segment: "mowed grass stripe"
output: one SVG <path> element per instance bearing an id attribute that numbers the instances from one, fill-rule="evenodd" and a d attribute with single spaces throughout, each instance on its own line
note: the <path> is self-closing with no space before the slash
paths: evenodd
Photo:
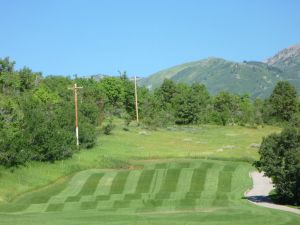
<path id="1" fill-rule="evenodd" d="M 46 212 L 51 212 L 62 211 L 64 207 L 64 204 L 63 203 L 59 203 L 57 204 L 49 204 L 46 210 Z"/>
<path id="2" fill-rule="evenodd" d="M 98 202 L 96 201 L 85 201 L 87 202 L 82 202 L 80 206 L 81 211 L 82 210 L 85 210 L 96 209 L 96 208 L 98 204 Z"/>
<path id="3" fill-rule="evenodd" d="M 200 167 L 195 169 L 194 169 L 190 185 L 190 188 L 189 192 L 201 192 L 204 188 L 204 184 L 206 179 L 207 171 L 208 169 L 212 167 L 212 164 L 208 163 L 202 163 Z"/>
<path id="4" fill-rule="evenodd" d="M 129 175 L 128 175 L 126 183 L 124 187 L 124 191 L 123 194 L 134 194 L 136 190 L 136 186 L 137 187 L 140 176 L 143 171 L 144 170 L 133 170 L 131 171 L 130 171 Z"/>
<path id="5" fill-rule="evenodd" d="M 215 165 L 211 168 L 207 170 L 206 179 L 204 184 L 204 188 L 202 192 L 201 191 L 201 195 L 200 199 L 197 200 L 197 207 L 211 207 L 216 197 L 216 193 L 218 188 L 218 179 L 220 171 L 222 171 L 224 165 L 214 164 Z"/>
<path id="6" fill-rule="evenodd" d="M 91 195 L 93 195 L 97 187 L 99 182 L 104 175 L 104 173 L 95 173 L 91 175 L 90 176 L 86 181 L 80 191 L 76 196 L 69 196 L 66 200 L 66 202 L 74 202 L 79 201 L 82 196 Z"/>
<path id="7" fill-rule="evenodd" d="M 138 181 L 138 183 L 136 187 L 135 193 L 139 194 L 142 193 L 148 193 L 150 190 L 151 185 L 155 171 L 156 170 L 143 170 Z"/>
<path id="8" fill-rule="evenodd" d="M 179 201 L 179 205 L 175 208 L 180 209 L 191 209 L 195 208 L 196 204 L 196 200 L 200 198 L 201 194 L 204 189 L 205 184 L 207 177 L 207 171 L 213 166 L 211 163 L 207 163 L 203 162 L 205 163 L 201 163 L 200 167 L 193 170 L 191 180 L 190 178 L 190 183 L 189 192 L 186 193 L 185 198 L 184 198 Z"/>
<path id="9" fill-rule="evenodd" d="M 30 205 L 45 204 L 52 198 L 52 196 L 58 195 L 60 193 L 68 186 L 70 179 L 71 181 L 71 176 L 70 178 L 60 180 L 56 183 L 47 187 L 41 189 L 41 190 L 29 193 L 26 194 L 17 199 L 15 202 L 3 205 L 0 206 L 0 212 L 16 212 L 26 210 Z"/>
<path id="10" fill-rule="evenodd" d="M 189 190 L 192 177 L 193 173 L 193 169 L 191 168 L 183 168 L 181 171 L 177 187 L 177 196 L 180 198 L 184 197 L 185 195 Z"/>
<path id="11" fill-rule="evenodd" d="M 56 200 L 56 198 L 65 198 L 68 196 L 74 196 L 78 195 L 78 194 L 84 185 L 91 174 L 95 173 L 95 171 L 93 170 L 87 170 L 76 173 L 75 175 L 74 175 L 68 184 L 66 188 L 57 195 L 53 196 L 53 200 L 52 198 L 48 201 L 51 203 L 58 203 L 54 200 Z"/>
<path id="12" fill-rule="evenodd" d="M 163 204 L 163 200 L 161 199 L 146 199 L 148 200 L 144 199 L 146 200 L 142 200 L 142 207 L 138 207 L 136 210 L 137 213 L 142 212 L 153 211 L 157 208 L 162 206 Z"/>
<path id="13" fill-rule="evenodd" d="M 109 171 L 111 172 L 106 172 L 102 179 L 100 180 L 98 185 L 94 194 L 96 196 L 108 196 L 110 192 L 111 186 L 114 179 L 117 174 L 117 172 L 115 171 Z"/>
<path id="14" fill-rule="evenodd" d="M 177 184 L 179 179 L 179 174 L 180 176 L 181 169 L 168 169 L 164 180 L 159 192 L 162 193 L 166 193 L 175 192 L 177 188 Z"/>
<path id="15" fill-rule="evenodd" d="M 160 188 L 162 185 L 165 178 L 166 174 L 167 171 L 164 169 L 156 169 L 154 174 L 150 189 L 150 193 L 152 194 L 154 193 L 158 193 L 160 189 Z"/>
<path id="16" fill-rule="evenodd" d="M 88 195 L 92 195 L 95 191 L 100 180 L 104 175 L 104 173 L 95 173 L 90 176 L 84 185 L 81 190 L 78 194 L 80 196 Z"/>
<path id="17" fill-rule="evenodd" d="M 111 187 L 110 194 L 119 194 L 123 193 L 126 181 L 129 174 L 129 171 L 122 171 L 118 172 L 112 183 Z"/>
<path id="18" fill-rule="evenodd" d="M 222 171 L 220 171 L 218 178 L 218 188 L 216 193 L 216 197 L 213 203 L 214 206 L 221 206 L 223 207 L 228 206 L 229 201 L 228 198 L 228 193 L 230 193 L 232 189 L 232 180 L 233 174 L 236 169 L 238 166 L 238 164 L 231 164 L 229 165 L 225 165 Z"/>
<path id="19" fill-rule="evenodd" d="M 222 171 L 220 171 L 218 179 L 218 192 L 230 192 L 231 190 L 232 182 L 232 178 L 233 174 L 236 169 L 238 165 L 225 165 Z"/>

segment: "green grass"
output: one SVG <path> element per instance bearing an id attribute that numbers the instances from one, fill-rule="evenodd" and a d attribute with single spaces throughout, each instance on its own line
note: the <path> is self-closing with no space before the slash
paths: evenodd
<path id="1" fill-rule="evenodd" d="M 260 144 L 262 137 L 274 132 L 279 132 L 280 128 L 265 126 L 267 127 L 254 129 L 236 126 L 218 126 L 210 125 L 190 127 L 173 127 L 166 129 L 162 129 L 155 131 L 145 131 L 142 127 L 130 126 L 128 131 L 123 131 L 121 122 L 117 121 L 119 123 L 111 136 L 99 136 L 97 146 L 89 150 L 83 150 L 70 159 L 53 163 L 45 163 L 33 162 L 12 172 L 4 168 L 0 167 L 0 202 L 4 202 L 11 201 L 21 194 L 33 190 L 37 190 L 57 181 L 59 179 L 63 179 L 76 172 L 87 169 L 98 168 L 128 168 L 133 159 L 141 160 L 142 159 L 151 160 L 166 158 L 212 158 L 226 160 L 253 160 L 258 158 L 257 149 L 250 146 L 254 143 Z M 164 164 L 156 164 L 157 168 L 167 166 Z"/>
<path id="2" fill-rule="evenodd" d="M 150 163 L 145 162 L 143 167 L 124 170 L 101 170 L 91 169 L 74 174 L 71 178 L 58 185 L 56 192 L 45 189 L 27 195 L 32 196 L 36 195 L 49 196 L 41 201 L 33 202 L 25 196 L 16 199 L 11 205 L 21 202 L 27 206 L 8 211 L 3 206 L 0 210 L 0 224 L 11 225 L 25 224 L 30 225 L 44 224 L 48 225 L 57 224 L 69 225 L 84 224 L 129 224 L 155 224 L 159 225 L 194 224 L 242 224 L 246 225 L 255 224 L 284 224 L 295 225 L 299 223 L 300 216 L 289 213 L 259 207 L 243 199 L 243 193 L 252 184 L 248 175 L 249 171 L 253 169 L 250 164 L 243 162 L 235 162 L 215 160 L 197 159 L 182 160 L 178 159 L 169 159 Z M 66 200 L 73 196 L 82 196 L 71 202 Z M 164 169 L 155 167 L 165 164 Z M 102 192 L 107 192 L 107 195 L 97 195 Z M 148 167 L 156 168 L 149 171 Z M 145 182 L 146 186 L 140 183 Z"/>
<path id="3" fill-rule="evenodd" d="M 143 171 L 140 176 L 136 189 L 136 192 L 140 194 L 141 193 L 145 193 L 149 192 L 151 183 L 155 172 L 155 170 L 143 170 Z"/>
<path id="4" fill-rule="evenodd" d="M 66 225 L 99 224 L 155 224 L 159 225 L 194 224 L 291 224 L 299 224 L 299 216 L 288 213 L 255 206 L 243 198 L 243 193 L 252 185 L 248 173 L 253 169 L 247 161 L 258 159 L 257 149 L 250 146 L 254 143 L 261 143 L 262 137 L 274 132 L 279 132 L 280 128 L 268 127 L 253 129 L 242 127 L 222 127 L 209 125 L 196 127 L 172 127 L 155 131 L 144 130 L 142 127 L 130 126 L 129 131 L 124 131 L 120 123 L 110 136 L 100 136 L 96 147 L 90 150 L 83 150 L 72 158 L 67 160 L 53 163 L 31 163 L 26 167 L 19 168 L 12 172 L 0 167 L 0 221 L 0 225 L 36 225 L 43 224 L 47 225 L 58 224 Z"/>
<path id="5" fill-rule="evenodd" d="M 113 181 L 112 185 L 111 186 L 110 194 L 121 194 L 124 188 L 126 180 L 129 174 L 129 171 L 121 171 L 117 173 L 117 175 Z"/>

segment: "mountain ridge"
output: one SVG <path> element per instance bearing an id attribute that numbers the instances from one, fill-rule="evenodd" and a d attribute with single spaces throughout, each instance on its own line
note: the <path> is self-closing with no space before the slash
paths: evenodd
<path id="1" fill-rule="evenodd" d="M 236 62 L 217 57 L 209 57 L 201 60 L 180 64 L 157 72 L 141 80 L 139 84 L 150 89 L 154 89 L 160 86 L 164 79 L 170 79 L 176 82 L 181 82 L 189 84 L 196 83 L 204 83 L 211 94 L 215 94 L 221 91 L 228 91 L 239 94 L 248 94 L 252 97 L 260 97 L 264 98 L 270 95 L 275 84 L 281 80 L 287 80 L 292 82 L 296 87 L 299 92 L 300 90 L 300 43 L 282 50 L 272 57 L 268 58 L 265 62 L 251 61 Z"/>

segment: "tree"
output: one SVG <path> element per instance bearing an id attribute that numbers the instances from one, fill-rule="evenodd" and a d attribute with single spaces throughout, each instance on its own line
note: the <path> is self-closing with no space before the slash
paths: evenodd
<path id="1" fill-rule="evenodd" d="M 75 143 L 74 118 L 74 97 L 72 92 L 67 88 L 72 86 L 73 82 L 69 77 L 53 76 L 42 77 L 41 73 L 34 73 L 30 69 L 25 67 L 18 71 L 14 70 L 14 62 L 8 59 L 10 58 L 0 59 L 0 164 L 8 167 L 12 167 L 25 164 L 28 160 L 49 161 L 53 161 L 68 158 L 77 150 Z M 91 79 L 76 78 L 75 82 L 82 83 L 86 88 L 79 93 L 79 114 L 80 142 L 82 147 L 89 148 L 95 144 L 96 136 L 96 128 L 102 108 L 99 111 L 99 103 L 105 97 L 103 85 Z M 112 77 L 113 85 L 107 87 L 108 93 L 113 89 L 123 88 L 120 79 L 115 80 Z M 121 108 L 122 105 L 123 94 L 116 96 Z M 111 87 L 118 83 L 117 87 Z"/>
<path id="2" fill-rule="evenodd" d="M 237 119 L 237 113 L 239 109 L 239 97 L 224 91 L 225 92 L 220 92 L 215 98 L 213 102 L 214 109 L 215 111 L 214 116 L 213 114 L 216 123 L 219 123 L 225 126 L 228 122 L 235 123 Z"/>
<path id="3" fill-rule="evenodd" d="M 18 71 L 18 73 L 20 80 L 20 91 L 23 92 L 26 90 L 32 89 L 33 87 L 37 85 L 37 83 L 40 79 L 41 77 L 41 73 L 33 73 L 32 70 L 26 67 L 24 67 L 24 68 Z"/>
<path id="4" fill-rule="evenodd" d="M 177 93 L 173 99 L 173 103 L 175 114 L 175 122 L 178 124 L 188 124 L 192 123 L 195 118 L 196 120 L 196 115 L 197 113 L 194 106 L 195 105 L 194 98 L 192 98 L 192 93 L 191 88 L 184 84 L 178 84 L 176 90 L 177 88 Z"/>
<path id="5" fill-rule="evenodd" d="M 211 99 L 208 91 L 205 85 L 197 83 L 193 83 L 191 87 L 192 91 L 192 95 L 191 97 L 195 99 L 195 106 L 197 110 L 196 121 L 194 122 L 199 123 L 203 123 L 208 121 L 207 115 L 208 113 L 207 108 L 211 101 Z"/>
<path id="6" fill-rule="evenodd" d="M 0 57 L 0 83 L 1 87 L 0 91 L 3 93 L 16 92 L 18 89 L 19 91 L 20 84 L 20 80 L 18 75 L 14 72 L 14 68 L 15 62 L 10 60 L 7 56 L 6 58 L 2 59 Z"/>
<path id="7" fill-rule="evenodd" d="M 10 57 L 7 57 L 3 59 L 0 58 L 0 73 L 5 72 L 10 72 L 10 73 L 14 72 L 14 69 L 15 61 L 12 61 L 8 58 Z"/>
<path id="8" fill-rule="evenodd" d="M 173 81 L 169 79 L 165 79 L 162 84 L 155 92 L 156 96 L 160 99 L 161 105 L 164 109 L 169 108 L 172 101 L 172 100 L 175 96 L 177 90 L 176 89 L 176 85 Z"/>
<path id="9" fill-rule="evenodd" d="M 28 153 L 26 150 L 26 145 L 22 130 L 23 120 L 23 114 L 18 105 L 17 101 L 9 96 L 5 96 L 0 94 L 0 151 L 0 164 L 1 164 L 7 167 L 14 167 L 20 165 L 25 164 L 29 157 Z"/>
<path id="10" fill-rule="evenodd" d="M 294 114 L 297 110 L 297 92 L 294 86 L 293 86 L 287 81 L 281 81 L 276 84 L 276 85 L 268 101 L 271 108 L 269 114 L 270 112 L 270 116 L 272 116 L 276 118 L 281 121 L 290 121 Z"/>
<path id="11" fill-rule="evenodd" d="M 67 158 L 73 155 L 76 149 L 75 140 L 73 131 L 74 117 L 70 116 L 73 111 L 73 107 L 69 104 L 65 102 L 60 104 L 56 102 L 47 101 L 47 102 L 40 101 L 33 96 L 27 95 L 22 96 L 22 109 L 24 116 L 24 122 L 23 126 L 25 139 L 27 140 L 27 150 L 30 154 L 30 159 L 40 161 L 53 161 Z"/>
<path id="12" fill-rule="evenodd" d="M 122 108 L 124 101 L 124 96 L 125 96 L 123 83 L 121 79 L 120 78 L 112 77 L 106 77 L 102 79 L 100 83 L 101 87 L 105 94 L 107 99 L 107 106 L 112 106 L 114 111 L 118 111 L 118 109 Z"/>
<path id="13" fill-rule="evenodd" d="M 135 94 L 134 83 L 127 78 L 126 73 L 125 73 L 122 79 L 123 83 L 124 91 L 124 107 L 126 111 L 130 116 L 132 119 L 135 115 Z"/>
<path id="14" fill-rule="evenodd" d="M 176 87 L 176 93 L 173 99 L 173 105 L 175 112 L 176 124 L 187 124 L 194 123 L 194 124 L 206 121 L 206 112 L 207 104 L 209 100 L 209 95 L 204 85 L 198 84 L 194 84 L 190 87 L 186 85 L 182 84 L 178 84 Z"/>
<path id="15" fill-rule="evenodd" d="M 139 114 L 141 119 L 144 124 L 151 128 L 164 127 L 170 124 L 174 124 L 174 118 L 173 111 L 163 109 L 161 106 L 161 99 L 156 95 L 150 92 L 146 89 L 145 88 L 140 90 L 139 95 L 140 96 L 139 109 L 140 114 Z"/>
<path id="16" fill-rule="evenodd" d="M 260 171 L 264 171 L 267 176 L 272 178 L 274 184 L 278 195 L 280 200 L 287 203 L 293 203 L 300 204 L 300 128 L 291 127 L 283 130 L 281 134 L 273 134 L 263 139 L 261 146 L 259 150 L 260 158 L 255 164 Z"/>
<path id="17" fill-rule="evenodd" d="M 256 113 L 254 109 L 254 105 L 251 101 L 249 95 L 245 94 L 246 95 L 241 96 L 239 100 L 238 120 L 239 125 L 244 125 L 249 124 L 253 125 L 256 122 L 258 122 L 258 120 L 255 120 Z"/>

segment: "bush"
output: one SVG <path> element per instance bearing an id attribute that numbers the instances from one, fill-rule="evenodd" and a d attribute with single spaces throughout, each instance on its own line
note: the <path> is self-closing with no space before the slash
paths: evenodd
<path id="1" fill-rule="evenodd" d="M 107 124 L 106 123 L 103 127 L 103 133 L 106 135 L 110 135 L 115 126 L 113 125 L 112 120 L 113 119 L 110 119 Z"/>
<path id="2" fill-rule="evenodd" d="M 49 161 L 53 162 L 56 160 L 64 159 L 72 156 L 76 149 L 73 125 L 73 118 L 67 113 L 72 112 L 73 107 L 71 105 L 58 103 L 49 102 L 45 103 L 38 100 L 31 96 L 23 96 L 21 103 L 24 116 L 23 129 L 22 133 L 24 134 L 26 142 L 26 151 L 29 153 L 32 160 L 43 161 Z"/>
<path id="3" fill-rule="evenodd" d="M 256 167 L 261 171 L 264 171 L 267 176 L 272 178 L 274 184 L 279 198 L 283 202 L 293 204 L 300 204 L 300 129 L 292 127 L 283 130 L 281 134 L 273 134 L 264 139 L 259 150 L 260 157 L 259 161 L 255 162 Z"/>
<path id="4" fill-rule="evenodd" d="M 1 164 L 7 167 L 11 167 L 20 165 L 25 164 L 29 157 L 28 152 L 24 149 L 26 149 L 26 142 L 22 132 L 23 120 L 23 114 L 18 105 L 16 100 L 4 95 L 0 94 L 0 164 Z"/>
<path id="5" fill-rule="evenodd" d="M 81 146 L 85 148 L 91 148 L 95 145 L 96 139 L 96 131 L 95 127 L 90 124 L 86 122 L 83 122 L 79 124 L 79 141 Z"/>

